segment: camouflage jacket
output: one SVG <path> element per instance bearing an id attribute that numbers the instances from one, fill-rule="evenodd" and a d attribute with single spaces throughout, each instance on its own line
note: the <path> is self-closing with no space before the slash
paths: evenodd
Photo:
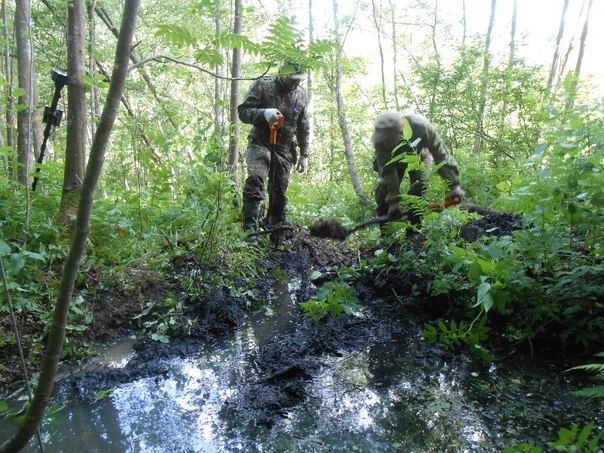
<path id="1" fill-rule="evenodd" d="M 284 85 L 278 77 L 267 76 L 256 80 L 244 98 L 243 103 L 238 106 L 238 115 L 242 122 L 253 125 L 249 135 L 249 140 L 267 147 L 271 146 L 269 142 L 270 134 L 268 124 L 264 117 L 264 109 L 269 108 L 277 108 L 285 117 L 283 125 L 278 131 L 278 146 L 288 149 L 295 137 L 300 149 L 300 155 L 304 157 L 308 156 L 309 148 L 310 125 L 306 112 L 308 100 L 306 91 L 300 86 L 288 92 Z"/>
<path id="2" fill-rule="evenodd" d="M 409 114 L 403 115 L 397 112 L 385 112 L 377 117 L 374 123 L 375 127 L 372 137 L 372 142 L 381 144 L 376 150 L 374 157 L 374 170 L 378 172 L 378 148 L 382 150 L 388 154 L 381 157 L 381 161 L 388 161 L 392 158 L 391 151 L 402 140 L 403 118 L 407 119 L 412 131 L 412 136 L 408 143 L 415 143 L 414 151 L 408 144 L 398 149 L 397 154 L 404 152 L 415 152 L 420 153 L 424 148 L 428 149 L 435 163 L 443 165 L 437 171 L 442 178 L 449 182 L 451 186 L 459 185 L 460 177 L 458 164 L 453 155 L 445 145 L 435 128 L 424 116 L 417 114 Z"/>
<path id="3" fill-rule="evenodd" d="M 440 136 L 432 124 L 424 117 L 418 114 L 407 114 L 405 116 L 409 122 L 412 130 L 412 137 L 410 141 L 412 143 L 418 138 L 422 139 L 415 148 L 419 151 L 424 148 L 428 148 L 434 159 L 435 164 L 443 164 L 437 171 L 439 175 L 453 186 L 459 184 L 460 180 L 458 164 L 449 150 L 442 141 Z"/>

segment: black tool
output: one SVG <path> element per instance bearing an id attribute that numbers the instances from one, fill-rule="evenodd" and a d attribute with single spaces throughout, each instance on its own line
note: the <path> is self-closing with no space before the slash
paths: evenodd
<path id="1" fill-rule="evenodd" d="M 67 84 L 68 80 L 67 74 L 54 68 L 51 73 L 51 77 L 55 84 L 55 93 L 50 107 L 46 106 L 43 118 L 43 121 L 46 125 L 40 152 L 37 162 L 36 174 L 33 181 L 32 187 L 32 191 L 35 191 L 39 178 L 40 169 L 39 165 L 43 162 L 44 155 L 47 145 L 48 140 L 52 132 L 53 128 L 59 127 L 63 115 L 63 111 L 57 109 L 58 103 L 61 96 L 62 88 Z"/>

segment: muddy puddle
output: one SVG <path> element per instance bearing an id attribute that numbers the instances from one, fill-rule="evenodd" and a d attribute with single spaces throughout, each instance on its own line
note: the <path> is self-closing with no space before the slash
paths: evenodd
<path id="1" fill-rule="evenodd" d="M 521 441 L 543 442 L 556 439 L 559 427 L 603 419 L 604 410 L 572 395 L 570 378 L 548 369 L 528 371 L 518 364 L 485 365 L 462 355 L 445 352 L 420 340 L 421 323 L 403 317 L 400 307 L 369 301 L 352 316 L 335 318 L 316 326 L 302 317 L 296 301 L 306 282 L 294 281 L 269 291 L 268 302 L 248 315 L 236 328 L 207 338 L 176 339 L 167 344 L 150 341 L 125 340 L 105 350 L 93 364 L 62 376 L 51 404 L 62 408 L 46 418 L 41 428 L 46 452 L 320 452 L 324 451 L 369 452 L 384 451 L 417 452 L 495 452 Z M 4 420 L 0 429 L 3 439 L 14 427 L 14 421 Z M 34 440 L 27 451 L 39 451 Z"/>

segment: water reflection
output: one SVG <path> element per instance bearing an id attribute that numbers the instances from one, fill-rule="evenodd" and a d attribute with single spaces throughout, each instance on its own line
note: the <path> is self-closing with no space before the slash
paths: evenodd
<path id="1" fill-rule="evenodd" d="M 288 335 L 294 330 L 293 318 L 297 309 L 292 287 L 283 285 L 267 303 L 273 316 L 267 316 L 266 309 L 251 317 L 250 322 L 222 342 L 215 344 L 200 343 L 187 350 L 186 358 L 174 357 L 155 359 L 163 362 L 163 372 L 115 386 L 110 394 L 96 403 L 88 403 L 74 392 L 65 394 L 65 408 L 54 416 L 46 418 L 42 426 L 47 452 L 213 452 L 234 451 L 257 452 L 385 451 L 408 452 L 491 452 L 500 451 L 506 437 L 516 440 L 523 436 L 515 427 L 503 426 L 498 414 L 498 401 L 493 405 L 485 397 L 502 381 L 499 368 L 477 369 L 462 360 L 445 361 L 442 354 L 431 354 L 417 335 L 403 335 L 361 351 L 344 350 L 320 357 L 321 369 L 305 382 L 305 397 L 300 403 L 281 409 L 282 417 L 272 426 L 244 423 L 233 407 L 245 388 L 259 383 L 264 377 L 253 363 L 259 351 L 276 338 Z M 118 349 L 108 351 L 102 364 L 114 370 L 124 367 L 133 356 L 131 345 L 120 344 Z M 9 421 L 0 425 L 2 439 L 15 428 Z M 485 409 L 490 403 L 495 414 L 492 419 L 485 415 Z M 25 451 L 37 451 L 35 446 Z"/>

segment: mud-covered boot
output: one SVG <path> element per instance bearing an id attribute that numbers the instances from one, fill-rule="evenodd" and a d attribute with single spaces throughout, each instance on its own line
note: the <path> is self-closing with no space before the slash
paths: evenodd
<path id="1" fill-rule="evenodd" d="M 286 221 L 287 198 L 283 196 L 276 198 L 272 212 L 268 215 L 267 222 L 270 228 L 274 228 L 274 230 L 271 234 L 271 243 L 278 245 L 282 243 L 286 237 L 282 224 Z"/>
<path id="2" fill-rule="evenodd" d="M 243 200 L 243 228 L 248 234 L 256 232 L 258 225 L 258 220 L 260 201 L 256 200 Z M 250 236 L 249 240 L 253 242 L 257 241 L 257 236 Z"/>

